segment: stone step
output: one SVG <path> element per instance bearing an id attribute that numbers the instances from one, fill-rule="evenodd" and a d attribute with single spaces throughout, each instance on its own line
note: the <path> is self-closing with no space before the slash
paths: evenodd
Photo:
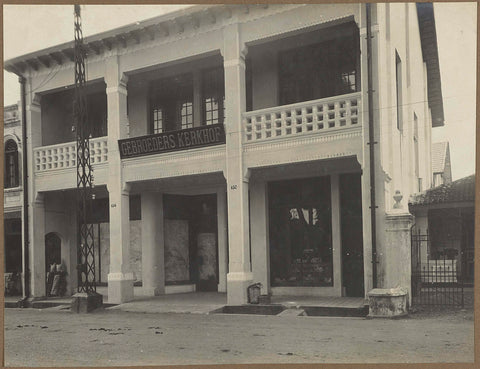
<path id="1" fill-rule="evenodd" d="M 289 316 L 304 316 L 305 314 L 305 310 L 301 309 L 293 308 L 289 308 L 285 310 L 278 314 L 278 316 L 284 317 Z"/>

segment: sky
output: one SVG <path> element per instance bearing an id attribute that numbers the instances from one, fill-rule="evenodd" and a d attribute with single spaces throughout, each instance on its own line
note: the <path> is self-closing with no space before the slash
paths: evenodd
<path id="1" fill-rule="evenodd" d="M 477 17 L 476 2 L 464 3 L 434 3 L 435 12 L 445 118 L 445 126 L 433 129 L 432 134 L 433 142 L 450 141 L 453 180 L 475 173 L 476 94 L 476 45 Z M 12 5 L 4 4 L 4 60 L 72 40 L 73 36 L 73 5 Z M 176 10 L 190 5 L 82 5 L 82 22 L 84 37 L 93 34 Z M 20 100 L 18 77 L 8 72 L 4 72 L 4 105 L 13 104 Z"/>

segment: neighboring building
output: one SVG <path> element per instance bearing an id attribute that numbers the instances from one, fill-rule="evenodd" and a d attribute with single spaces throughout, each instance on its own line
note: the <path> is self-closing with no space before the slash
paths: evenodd
<path id="1" fill-rule="evenodd" d="M 197 290 L 227 292 L 228 304 L 245 304 L 247 287 L 254 282 L 262 282 L 262 293 L 297 295 L 364 296 L 373 287 L 370 184 L 367 29 L 366 4 L 271 5 L 214 5 L 193 7 L 85 38 L 88 55 L 87 105 L 92 129 L 91 158 L 95 172 L 95 201 L 90 220 L 95 227 L 97 281 L 108 284 L 108 301 L 121 302 L 133 299 L 133 283 L 141 283 L 144 295 Z M 375 159 L 377 279 L 378 287 L 410 287 L 409 230 L 412 220 L 402 199 L 417 191 L 421 178 L 424 189 L 431 186 L 431 128 L 443 125 L 443 110 L 433 8 L 431 3 L 372 4 L 372 77 Z M 5 69 L 27 77 L 27 106 L 29 230 L 32 296 L 45 296 L 46 265 L 52 257 L 61 260 L 67 271 L 67 293 L 76 291 L 77 244 L 75 211 L 76 145 L 72 131 L 73 65 L 73 43 L 70 42 L 5 61 Z"/>
<path id="2" fill-rule="evenodd" d="M 17 283 L 6 283 L 12 281 L 13 273 L 18 273 L 18 277 L 23 270 L 22 261 L 22 210 L 23 204 L 22 181 L 22 147 L 21 114 L 18 104 L 4 107 L 4 266 L 5 286 L 9 285 L 8 293 L 21 294 L 21 284 L 19 278 Z M 12 285 L 16 288 L 11 289 Z"/>
<path id="3" fill-rule="evenodd" d="M 449 143 L 447 142 L 432 143 L 432 161 L 433 183 L 433 187 L 439 186 L 443 184 L 448 184 L 452 182 L 451 166 L 450 157 Z M 420 192 L 423 190 L 419 190 Z"/>
<path id="4" fill-rule="evenodd" d="M 443 260 L 453 260 L 453 268 L 463 283 L 473 283 L 474 271 L 474 223 L 475 189 L 475 174 L 446 184 L 444 184 L 421 193 L 412 195 L 409 202 L 410 211 L 415 215 L 415 222 L 414 235 L 423 236 L 423 242 L 419 243 L 420 248 L 417 254 L 419 263 L 426 264 L 430 262 L 431 264 L 438 260 L 437 264 L 443 264 Z"/>

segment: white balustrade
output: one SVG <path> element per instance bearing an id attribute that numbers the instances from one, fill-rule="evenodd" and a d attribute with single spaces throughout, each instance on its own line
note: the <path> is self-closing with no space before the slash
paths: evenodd
<path id="1" fill-rule="evenodd" d="M 61 169 L 76 168 L 76 161 L 77 157 L 76 148 L 76 142 L 70 142 L 59 144 L 39 147 L 34 150 L 34 154 L 35 172 L 42 172 L 52 170 Z M 90 159 L 92 165 L 108 162 L 108 156 L 107 137 L 100 137 L 98 138 L 90 139 Z"/>
<path id="2" fill-rule="evenodd" d="M 360 118 L 359 111 L 361 94 L 359 92 L 350 94 L 310 101 L 247 112 L 243 114 L 243 125 L 245 142 L 249 142 L 314 133 L 360 126 Z"/>

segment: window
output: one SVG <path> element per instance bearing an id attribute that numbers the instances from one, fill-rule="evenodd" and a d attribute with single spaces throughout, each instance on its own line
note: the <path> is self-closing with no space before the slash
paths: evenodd
<path id="1" fill-rule="evenodd" d="M 14 140 L 11 139 L 6 142 L 5 147 L 5 188 L 13 188 L 19 186 L 19 180 L 18 157 L 18 150 L 17 145 Z"/>
<path id="2" fill-rule="evenodd" d="M 347 29 L 347 35 L 343 29 L 344 35 L 334 39 L 311 45 L 304 46 L 280 52 L 279 57 L 279 68 L 280 104 L 283 105 L 334 96 L 352 93 L 359 90 L 358 59 L 359 54 L 358 31 L 355 26 L 351 26 L 351 30 Z"/>
<path id="3" fill-rule="evenodd" d="M 403 91 L 402 86 L 402 67 L 401 60 L 397 52 L 396 53 L 396 93 L 397 115 L 397 129 L 401 131 L 403 130 L 402 114 L 402 110 L 403 102 L 402 95 Z"/>
<path id="4" fill-rule="evenodd" d="M 193 128 L 193 79 L 192 74 L 184 74 L 176 76 L 164 78 L 153 82 L 151 86 L 150 99 L 150 133 L 163 133 L 168 131 Z"/>
<path id="5" fill-rule="evenodd" d="M 413 135 L 414 147 L 414 151 L 415 159 L 414 157 L 415 163 L 415 177 L 419 179 L 419 192 L 421 192 L 421 182 L 419 176 L 419 155 L 418 124 L 418 118 L 415 112 L 414 115 L 414 130 Z"/>
<path id="6" fill-rule="evenodd" d="M 202 95 L 204 120 L 204 124 L 207 125 L 223 123 L 224 119 L 224 75 L 223 68 L 214 68 L 203 71 L 202 78 Z"/>
<path id="7" fill-rule="evenodd" d="M 181 113 L 181 129 L 184 129 L 193 128 L 193 103 L 190 101 L 186 101 L 181 104 L 180 115 Z"/>
<path id="8" fill-rule="evenodd" d="M 162 133 L 163 131 L 163 109 L 161 108 L 153 108 L 153 133 Z"/>

